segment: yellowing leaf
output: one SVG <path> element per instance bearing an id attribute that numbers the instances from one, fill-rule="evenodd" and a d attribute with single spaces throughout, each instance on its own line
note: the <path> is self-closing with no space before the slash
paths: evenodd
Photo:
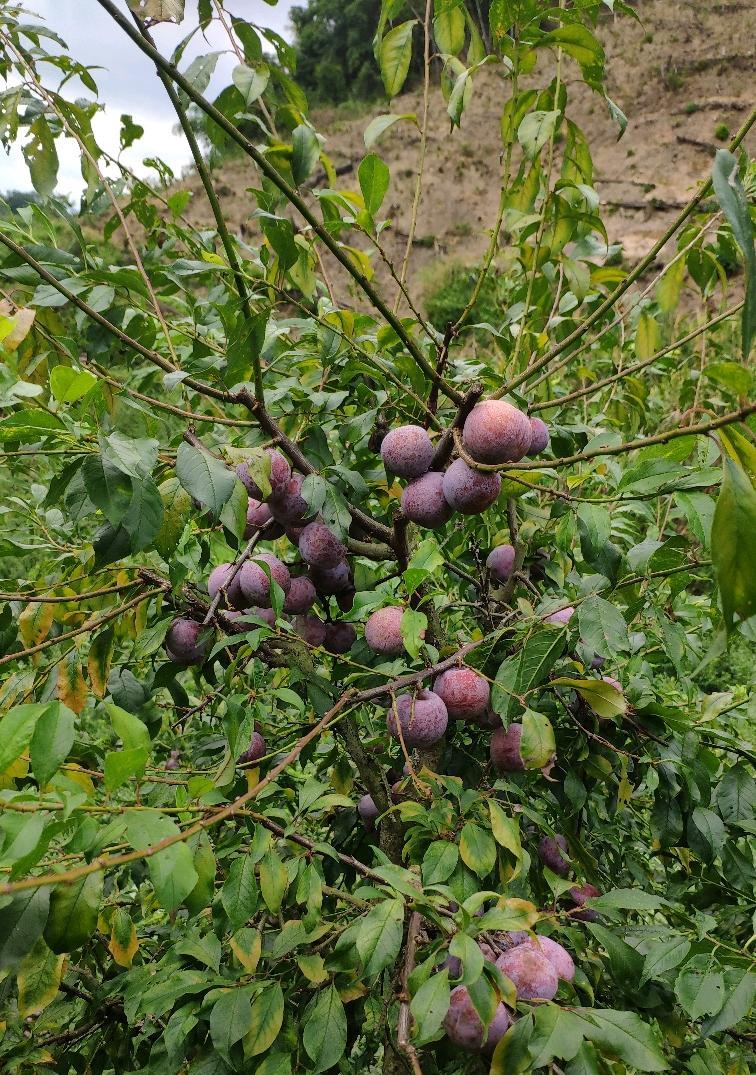
<path id="1" fill-rule="evenodd" d="M 320 984 L 328 978 L 328 974 L 322 957 L 318 955 L 301 955 L 296 959 L 300 969 L 307 980 L 315 984 Z M 344 994 L 340 994 L 343 1000 L 345 1000 Z"/>
<path id="2" fill-rule="evenodd" d="M 245 927 L 237 931 L 230 939 L 230 945 L 231 949 L 241 965 L 247 973 L 254 974 L 260 958 L 262 945 L 262 937 L 259 930 Z"/>
<path id="3" fill-rule="evenodd" d="M 117 908 L 112 916 L 111 925 L 111 935 L 108 947 L 115 961 L 119 966 L 127 968 L 131 966 L 134 956 L 138 950 L 139 944 L 135 926 L 127 912 L 121 908 Z"/>
<path id="4" fill-rule="evenodd" d="M 20 636 L 27 647 L 35 646 L 47 638 L 53 622 L 54 614 L 54 608 L 53 604 L 34 603 L 27 606 L 21 613 L 18 620 Z"/>
<path id="5" fill-rule="evenodd" d="M 67 957 L 63 954 L 55 955 L 41 937 L 21 964 L 17 976 L 19 1013 L 22 1018 L 38 1014 L 54 1000 L 58 993 Z"/>
<path id="6" fill-rule="evenodd" d="M 627 703 L 623 693 L 612 684 L 604 680 L 587 680 L 561 677 L 552 681 L 552 685 L 572 687 L 598 716 L 604 719 L 611 719 L 618 716 L 624 716 L 627 712 Z"/>
<path id="7" fill-rule="evenodd" d="M 85 706 L 88 693 L 78 650 L 75 646 L 64 658 L 58 666 L 57 690 L 58 698 L 76 714 L 81 714 Z"/>
<path id="8" fill-rule="evenodd" d="M 114 647 L 114 632 L 110 628 L 98 633 L 91 645 L 87 660 L 87 667 L 91 689 L 93 693 L 98 699 L 105 696 Z"/>
<path id="9" fill-rule="evenodd" d="M 4 299 L 0 304 L 0 318 L 7 319 L 12 323 L 9 331 L 0 333 L 0 345 L 6 352 L 14 351 L 25 339 L 32 327 L 36 314 L 34 310 L 27 308 L 20 308 L 11 314 L 11 305 Z"/>

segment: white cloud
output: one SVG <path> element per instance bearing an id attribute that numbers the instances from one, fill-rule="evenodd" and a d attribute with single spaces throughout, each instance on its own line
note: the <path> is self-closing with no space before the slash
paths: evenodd
<path id="1" fill-rule="evenodd" d="M 125 36 L 95 0 L 27 0 L 29 7 L 66 41 L 71 55 L 81 62 L 99 68 L 93 72 L 105 110 L 95 118 L 95 133 L 104 149 L 117 156 L 119 145 L 120 116 L 126 112 L 145 129 L 145 136 L 123 155 L 123 161 L 138 174 L 146 174 L 141 161 L 154 156 L 161 157 L 178 175 L 191 159 L 184 139 L 174 133 L 176 117 L 152 65 Z M 198 31 L 183 54 L 182 67 L 186 67 L 193 57 L 212 51 L 229 52 L 219 60 L 215 76 L 207 92 L 211 99 L 229 81 L 231 70 L 238 60 L 230 53 L 228 39 L 221 26 L 213 25 L 206 38 Z M 280 0 L 275 7 L 263 0 L 236 0 L 234 13 L 289 38 L 288 13 L 293 0 Z M 58 189 L 60 193 L 76 197 L 83 190 L 78 147 L 70 139 L 58 143 L 60 163 Z M 20 144 L 16 144 L 8 157 L 0 156 L 0 190 L 29 189 L 31 184 Z M 188 0 L 186 18 L 180 27 L 169 25 L 155 27 L 154 34 L 158 47 L 168 56 L 190 30 L 197 27 L 197 0 Z M 79 83 L 73 92 L 84 95 L 86 91 Z"/>

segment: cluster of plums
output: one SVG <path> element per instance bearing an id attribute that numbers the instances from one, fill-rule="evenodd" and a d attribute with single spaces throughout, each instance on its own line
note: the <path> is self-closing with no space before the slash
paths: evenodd
<path id="1" fill-rule="evenodd" d="M 398 477 L 408 479 L 401 501 L 403 514 L 418 525 L 433 529 L 444 525 L 456 511 L 465 514 L 479 514 L 489 509 L 501 492 L 501 477 L 497 472 L 476 470 L 460 457 L 454 460 L 445 471 L 430 470 L 436 453 L 426 429 L 415 425 L 406 425 L 390 430 L 381 443 L 381 455 L 386 469 Z M 466 454 L 477 463 L 494 465 L 516 462 L 545 450 L 549 443 L 549 429 L 541 419 L 528 417 L 516 407 L 502 400 L 488 400 L 477 403 L 463 424 L 462 441 Z"/>

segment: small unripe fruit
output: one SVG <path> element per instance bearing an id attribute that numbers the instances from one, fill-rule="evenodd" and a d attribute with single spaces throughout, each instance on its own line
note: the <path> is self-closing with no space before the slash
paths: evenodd
<path id="1" fill-rule="evenodd" d="M 427 431 L 418 425 L 406 425 L 391 430 L 383 439 L 380 451 L 386 469 L 397 476 L 410 479 L 417 478 L 427 473 L 434 455 L 434 449 Z"/>
<path id="2" fill-rule="evenodd" d="M 353 589 L 353 582 L 350 568 L 346 562 L 342 562 L 332 569 L 324 569 L 310 568 L 309 576 L 319 594 L 326 596 L 331 596 Z"/>
<path id="3" fill-rule="evenodd" d="M 305 527 L 299 539 L 299 550 L 303 560 L 310 566 L 324 570 L 330 570 L 335 568 L 346 559 L 346 550 L 343 544 L 329 528 L 322 523 L 314 522 Z"/>
<path id="4" fill-rule="evenodd" d="M 401 625 L 405 609 L 396 605 L 375 610 L 369 617 L 365 625 L 365 640 L 370 649 L 383 656 L 392 656 L 400 654 L 404 648 L 401 630 Z"/>
<path id="5" fill-rule="evenodd" d="M 508 544 L 503 544 L 493 549 L 487 559 L 486 564 L 493 578 L 502 583 L 506 583 L 511 577 L 514 571 L 516 554 L 512 545 Z"/>
<path id="6" fill-rule="evenodd" d="M 499 474 L 479 471 L 472 468 L 462 459 L 456 459 L 445 473 L 442 484 L 443 495 L 450 506 L 464 514 L 479 514 L 485 511 L 495 502 L 501 490 L 501 478 Z"/>
<path id="7" fill-rule="evenodd" d="M 452 990 L 450 998 L 450 1007 L 444 1019 L 444 1029 L 450 1041 L 459 1047 L 471 1052 L 492 1051 L 506 1032 L 512 1022 L 508 1011 L 503 1003 L 499 1004 L 491 1024 L 487 1031 L 475 1008 L 466 987 L 458 986 Z"/>
<path id="8" fill-rule="evenodd" d="M 466 450 L 476 461 L 493 464 L 519 461 L 524 457 L 531 445 L 532 431 L 528 417 L 511 404 L 501 400 L 486 400 L 476 405 L 466 420 L 463 429 L 463 442 Z"/>
<path id="9" fill-rule="evenodd" d="M 543 864 L 560 877 L 565 877 L 570 873 L 570 863 L 563 857 L 562 852 L 567 852 L 567 842 L 565 837 L 560 834 L 553 838 L 545 837 L 540 841 L 537 851 L 539 858 Z"/>
<path id="10" fill-rule="evenodd" d="M 244 536 L 246 540 L 250 539 L 259 528 L 266 527 L 263 535 L 265 540 L 273 540 L 281 536 L 284 532 L 283 526 L 273 520 L 268 505 L 251 497 L 248 502 L 247 515 L 247 521 Z"/>
<path id="11" fill-rule="evenodd" d="M 444 701 L 450 718 L 460 720 L 476 720 L 485 714 L 490 698 L 490 688 L 488 682 L 474 670 L 466 667 L 448 669 L 437 677 L 433 684 L 433 690 Z"/>
<path id="12" fill-rule="evenodd" d="M 568 624 L 575 612 L 574 606 L 567 606 L 545 617 L 543 622 L 551 625 L 562 626 Z"/>
<path id="13" fill-rule="evenodd" d="M 545 422 L 538 418 L 529 418 L 532 434 L 530 446 L 526 454 L 529 456 L 535 456 L 541 453 L 548 447 L 550 440 L 550 434 L 549 429 Z"/>
<path id="14" fill-rule="evenodd" d="M 208 631 L 201 624 L 186 618 L 177 618 L 171 625 L 166 635 L 165 642 L 166 651 L 170 659 L 175 663 L 184 665 L 199 664 L 204 660 L 208 649 L 208 640 L 199 640 L 202 633 Z"/>
<path id="15" fill-rule="evenodd" d="M 573 959 L 563 946 L 549 937 L 528 937 L 524 943 L 542 954 L 550 962 L 556 973 L 558 978 L 567 981 L 573 981 L 575 974 L 575 967 Z"/>
<path id="16" fill-rule="evenodd" d="M 286 528 L 311 520 L 312 514 L 307 502 L 300 492 L 304 481 L 303 475 L 296 474 L 289 480 L 281 491 L 271 495 L 267 500 L 273 517 Z"/>
<path id="17" fill-rule="evenodd" d="M 357 806 L 357 812 L 363 823 L 367 829 L 372 829 L 376 820 L 379 815 L 379 811 L 371 795 L 365 794 L 360 799 Z"/>
<path id="18" fill-rule="evenodd" d="M 295 630 L 302 640 L 308 645 L 315 648 L 321 647 L 325 641 L 326 633 L 326 628 L 324 623 L 316 617 L 312 615 L 303 615 L 295 617 L 294 626 Z"/>
<path id="19" fill-rule="evenodd" d="M 291 581 L 288 568 L 276 557 L 269 553 L 254 553 L 252 558 L 243 565 L 239 575 L 241 589 L 248 603 L 268 608 L 271 604 L 270 585 L 270 579 L 261 565 L 265 564 L 269 569 L 271 579 L 281 587 L 285 594 L 289 591 Z"/>
<path id="20" fill-rule="evenodd" d="M 350 651 L 356 640 L 356 631 L 352 624 L 341 621 L 327 624 L 325 633 L 324 648 L 330 653 L 336 655 L 344 654 Z"/>
<path id="21" fill-rule="evenodd" d="M 170 771 L 180 769 L 180 750 L 172 750 L 168 759 L 166 760 L 164 768 Z"/>
<path id="22" fill-rule="evenodd" d="M 553 966 L 542 952 L 536 950 L 526 942 L 506 952 L 497 959 L 496 964 L 503 974 L 511 980 L 515 986 L 518 1000 L 552 1000 L 558 990 L 558 976 Z"/>
<path id="23" fill-rule="evenodd" d="M 407 694 L 396 698 L 396 715 L 393 706 L 389 711 L 387 719 L 387 729 L 394 738 L 400 738 L 396 722 L 397 714 L 405 745 L 411 747 L 423 747 L 432 745 L 442 738 L 448 726 L 448 713 L 442 699 L 431 690 L 421 689 L 415 695 Z"/>
<path id="24" fill-rule="evenodd" d="M 229 563 L 223 563 L 214 568 L 208 579 L 208 590 L 211 600 L 215 599 L 219 591 L 225 587 L 228 604 L 236 609 L 243 609 L 246 604 L 246 600 L 241 589 L 239 571 L 229 585 L 228 581 L 234 569 L 234 565 Z"/>
<path id="25" fill-rule="evenodd" d="M 500 772 L 509 772 L 524 771 L 525 766 L 520 749 L 520 745 L 522 734 L 522 724 L 511 724 L 506 730 L 502 727 L 495 730 L 491 738 L 490 747 L 490 756 L 492 764 Z"/>
<path id="26" fill-rule="evenodd" d="M 571 913 L 571 918 L 582 921 L 589 922 L 593 922 L 598 921 L 600 916 L 596 910 L 585 906 L 587 900 L 599 897 L 601 894 L 600 890 L 591 884 L 586 883 L 582 885 L 571 888 L 568 893 L 569 897 L 575 906 L 582 908 L 580 911 Z"/>
<path id="27" fill-rule="evenodd" d="M 291 478 L 291 468 L 285 457 L 279 452 L 269 448 L 266 453 L 270 460 L 270 475 L 271 495 L 279 495 L 285 488 L 287 483 Z M 240 463 L 236 468 L 236 474 L 245 486 L 249 494 L 257 500 L 263 500 L 263 494 L 250 472 L 248 463 Z"/>
<path id="28" fill-rule="evenodd" d="M 294 614 L 302 614 L 308 611 L 313 605 L 316 599 L 316 590 L 310 579 L 305 576 L 300 576 L 291 579 L 290 586 L 284 602 L 284 612 Z"/>
<path id="29" fill-rule="evenodd" d="M 242 764 L 253 763 L 259 761 L 267 753 L 265 741 L 263 737 L 258 731 L 254 731 L 251 739 L 249 748 L 239 756 L 238 762 Z"/>
<path id="30" fill-rule="evenodd" d="M 443 525 L 452 517 L 453 510 L 445 498 L 443 488 L 444 475 L 439 472 L 430 472 L 409 483 L 404 490 L 401 502 L 402 510 L 406 518 L 424 527 L 434 529 Z"/>

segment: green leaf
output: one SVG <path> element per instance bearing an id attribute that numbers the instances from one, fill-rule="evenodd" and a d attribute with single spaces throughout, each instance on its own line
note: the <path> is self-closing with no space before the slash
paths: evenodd
<path id="1" fill-rule="evenodd" d="M 361 161 L 358 171 L 358 177 L 367 212 L 373 217 L 380 209 L 390 184 L 390 172 L 388 166 L 375 154 L 370 154 Z"/>
<path id="2" fill-rule="evenodd" d="M 128 511 L 132 496 L 132 480 L 109 460 L 99 455 L 90 455 L 84 461 L 81 468 L 81 473 L 88 496 L 94 505 L 100 509 L 113 526 L 118 526 Z"/>
<path id="3" fill-rule="evenodd" d="M 756 251 L 749 205 L 738 174 L 738 159 L 727 150 L 719 150 L 716 155 L 713 171 L 713 184 L 716 196 L 731 227 L 735 238 L 744 255 L 746 277 L 745 298 L 742 319 L 742 351 L 744 359 L 748 359 L 756 326 Z"/>
<path id="4" fill-rule="evenodd" d="M 306 1052 L 315 1065 L 314 1069 L 316 1073 L 328 1070 L 340 1060 L 346 1047 L 347 1025 L 344 1007 L 335 986 L 331 985 L 328 989 L 320 991 L 308 1005 L 304 1013 L 303 1042 Z"/>
<path id="5" fill-rule="evenodd" d="M 209 510 L 214 517 L 218 518 L 225 503 L 232 495 L 236 481 L 236 474 L 220 460 L 186 442 L 182 442 L 178 448 L 176 466 L 176 474 L 182 486 L 192 497 Z"/>
<path id="6" fill-rule="evenodd" d="M 423 647 L 423 642 L 427 628 L 428 622 L 426 615 L 411 608 L 407 608 L 402 616 L 400 628 L 404 647 L 414 661 L 418 659 Z"/>
<path id="7" fill-rule="evenodd" d="M 385 132 L 398 122 L 405 121 L 410 121 L 417 124 L 417 117 L 415 114 L 384 114 L 376 117 L 372 120 L 366 129 L 364 135 L 364 140 L 366 149 L 370 150 Z"/>
<path id="8" fill-rule="evenodd" d="M 169 911 L 176 910 L 196 885 L 198 877 L 193 865 L 193 854 L 185 842 L 177 842 L 147 858 L 150 877 L 158 899 L 164 908 Z M 171 819 L 155 810 L 127 810 L 125 814 L 127 839 L 136 850 L 142 850 L 155 845 L 163 840 L 179 834 L 179 828 Z"/>
<path id="9" fill-rule="evenodd" d="M 261 861 L 259 865 L 260 889 L 266 904 L 271 913 L 276 914 L 280 911 L 281 906 L 288 882 L 288 872 L 282 860 L 274 852 L 269 851 Z"/>
<path id="10" fill-rule="evenodd" d="M 105 708 L 110 718 L 115 733 L 122 741 L 125 748 L 130 749 L 143 748 L 149 752 L 151 744 L 149 733 L 147 727 L 139 718 L 116 705 L 112 703 L 108 703 Z"/>
<path id="11" fill-rule="evenodd" d="M 314 130 L 308 124 L 301 124 L 295 128 L 292 137 L 293 144 L 292 161 L 292 173 L 297 186 L 301 185 L 311 174 L 320 155 L 320 143 Z"/>
<path id="12" fill-rule="evenodd" d="M 270 69 L 264 62 L 252 67 L 246 64 L 237 65 L 232 72 L 232 78 L 234 85 L 241 95 L 247 109 L 261 97 L 267 87 L 270 77 Z"/>
<path id="13" fill-rule="evenodd" d="M 490 799 L 488 803 L 491 823 L 491 830 L 495 841 L 511 852 L 519 862 L 522 857 L 522 847 L 517 818 L 510 818 L 495 800 Z"/>
<path id="14" fill-rule="evenodd" d="M 560 111 L 532 111 L 527 114 L 521 122 L 517 132 L 518 140 L 529 157 L 534 159 L 546 143 L 554 135 L 560 115 Z"/>
<path id="15" fill-rule="evenodd" d="M 744 762 L 739 762 L 724 774 L 716 790 L 716 806 L 725 823 L 729 824 L 752 819 L 756 811 L 756 781 Z"/>
<path id="16" fill-rule="evenodd" d="M 277 1040 L 284 1019 L 284 996 L 280 985 L 276 982 L 268 985 L 253 1001 L 251 1012 L 251 1024 L 244 1041 L 244 1057 L 256 1056 L 264 1052 Z"/>
<path id="17" fill-rule="evenodd" d="M 417 546 L 403 575 L 404 583 L 408 593 L 412 593 L 445 562 L 437 542 L 432 538 L 426 538 Z"/>
<path id="18" fill-rule="evenodd" d="M 578 608 L 578 620 L 581 638 L 596 653 L 608 659 L 629 651 L 630 646 L 627 625 L 619 610 L 611 603 L 597 596 L 590 596 Z"/>
<path id="19" fill-rule="evenodd" d="M 609 891 L 591 900 L 590 906 L 601 911 L 608 911 L 622 909 L 641 910 L 652 911 L 668 905 L 668 901 L 661 897 L 638 889 L 617 888 Z"/>
<path id="20" fill-rule="evenodd" d="M 624 716 L 627 712 L 627 704 L 624 694 L 613 685 L 602 680 L 561 677 L 551 681 L 552 686 L 567 686 L 575 690 L 598 716 L 605 719 L 611 719 L 618 716 Z"/>
<path id="21" fill-rule="evenodd" d="M 627 983 L 633 987 L 637 985 L 643 969 L 644 961 L 643 956 L 614 933 L 599 924 L 589 923 L 588 928 L 607 953 L 613 974 L 619 982 Z"/>
<path id="22" fill-rule="evenodd" d="M 553 728 L 547 717 L 531 710 L 526 710 L 522 718 L 522 734 L 520 744 L 520 752 L 526 769 L 540 769 L 547 765 L 556 751 L 556 746 Z"/>
<path id="23" fill-rule="evenodd" d="M 422 866 L 423 881 L 426 886 L 443 883 L 452 875 L 459 859 L 459 851 L 456 844 L 444 840 L 431 843 L 424 855 Z"/>
<path id="24" fill-rule="evenodd" d="M 533 1067 L 537 1069 L 547 1067 L 554 1059 L 559 1058 L 565 1061 L 570 1061 L 576 1056 L 584 1038 L 582 1021 L 569 1011 L 550 1003 L 539 1006 L 535 1013 L 534 1031 L 529 1044 L 530 1052 L 533 1058 Z"/>
<path id="25" fill-rule="evenodd" d="M 388 32 L 380 43 L 379 52 L 379 65 L 386 93 L 389 99 L 393 98 L 401 91 L 409 71 L 412 53 L 412 39 L 414 27 L 418 24 L 416 19 L 412 19 L 397 26 Z"/>
<path id="26" fill-rule="evenodd" d="M 172 477 L 161 483 L 158 488 L 163 504 L 163 512 L 160 530 L 154 538 L 154 546 L 164 561 L 168 561 L 176 549 L 191 514 L 192 501 L 189 495 L 182 487 L 177 477 Z"/>
<path id="27" fill-rule="evenodd" d="M 464 863 L 480 877 L 483 878 L 490 874 L 496 863 L 496 846 L 493 839 L 483 827 L 472 822 L 467 822 L 463 827 L 460 838 L 460 854 Z"/>
<path id="28" fill-rule="evenodd" d="M 149 547 L 160 531 L 163 519 L 163 501 L 158 488 L 150 477 L 145 479 L 132 479 L 132 490 L 129 508 L 122 520 L 122 525 L 130 535 L 132 552 L 137 552 Z"/>
<path id="29" fill-rule="evenodd" d="M 57 401 L 63 403 L 69 403 L 76 402 L 88 393 L 97 383 L 97 378 L 86 370 L 79 370 L 58 364 L 52 371 L 50 375 L 50 386 L 52 394 Z"/>
<path id="30" fill-rule="evenodd" d="M 721 972 L 710 969 L 711 965 L 708 956 L 699 956 L 689 961 L 682 969 L 676 979 L 674 989 L 679 1002 L 690 1018 L 696 1021 L 707 1015 L 713 1015 L 721 1010 L 725 996 L 724 976 Z"/>
<path id="31" fill-rule="evenodd" d="M 220 519 L 222 524 L 236 539 L 240 544 L 244 537 L 247 525 L 247 511 L 249 503 L 249 496 L 243 483 L 237 479 L 234 486 L 231 496 L 222 509 Z"/>
<path id="32" fill-rule="evenodd" d="M 169 21 L 180 23 L 184 16 L 185 0 L 127 0 L 128 6 L 141 18 L 150 20 L 154 22 L 164 22 Z"/>
<path id="33" fill-rule="evenodd" d="M 34 775 L 40 785 L 47 784 L 67 757 L 73 745 L 75 730 L 75 715 L 69 708 L 61 703 L 54 703 L 47 707 L 37 721 L 30 742 L 30 758 Z"/>
<path id="34" fill-rule="evenodd" d="M 50 887 L 23 890 L 16 894 L 9 903 L 0 907 L 0 970 L 4 971 L 13 970 L 32 949 L 42 934 L 48 917 L 50 901 Z"/>
<path id="35" fill-rule="evenodd" d="M 726 837 L 726 830 L 723 822 L 719 816 L 712 811 L 701 807 L 696 807 L 689 818 L 687 829 L 688 844 L 692 851 L 706 861 L 712 861 L 723 848 Z"/>
<path id="36" fill-rule="evenodd" d="M 493 687 L 491 703 L 494 711 L 502 717 L 505 723 L 523 708 L 517 698 L 545 681 L 554 665 L 564 651 L 566 643 L 564 630 L 543 629 L 536 632 L 529 637 L 516 655 L 506 658 L 499 667 Z"/>
<path id="37" fill-rule="evenodd" d="M 44 115 L 39 115 L 29 127 L 29 140 L 23 147 L 23 152 L 35 190 L 44 197 L 51 195 L 56 187 L 59 163 L 54 136 Z"/>
<path id="38" fill-rule="evenodd" d="M 255 873 L 255 862 L 251 855 L 243 855 L 234 859 L 230 866 L 228 878 L 221 889 L 221 901 L 228 917 L 231 928 L 236 929 L 245 924 L 256 910 L 258 901 L 258 891 Z"/>
<path id="39" fill-rule="evenodd" d="M 17 978 L 19 1015 L 24 1019 L 42 1012 L 58 995 L 65 962 L 65 955 L 57 955 L 50 950 L 44 940 L 40 939 L 18 969 Z"/>
<path id="40" fill-rule="evenodd" d="M 422 984 L 410 1003 L 410 1010 L 415 1024 L 414 1044 L 421 1045 L 436 1038 L 449 1008 L 450 1000 L 450 989 L 447 969 L 443 969 Z"/>
<path id="41" fill-rule="evenodd" d="M 210 1033 L 214 1046 L 223 1056 L 228 1057 L 231 1048 L 249 1032 L 252 1023 L 251 1008 L 251 987 L 233 988 L 222 994 L 212 1008 L 210 1015 Z"/>
<path id="42" fill-rule="evenodd" d="M 723 456 L 723 481 L 714 516 L 711 538 L 712 557 L 719 587 L 724 617 L 728 631 L 732 631 L 735 615 L 745 620 L 756 614 L 756 556 L 754 552 L 754 535 L 756 531 L 756 491 L 741 466 L 727 456 Z"/>
<path id="43" fill-rule="evenodd" d="M 96 930 L 103 885 L 103 873 L 90 874 L 71 884 L 59 884 L 54 887 L 50 899 L 49 917 L 44 930 L 44 939 L 51 950 L 56 954 L 69 953 L 79 948 L 88 941 Z"/>
<path id="44" fill-rule="evenodd" d="M 576 1008 L 573 1013 L 583 1021 L 583 1035 L 594 1043 L 605 1056 L 622 1060 L 628 1065 L 640 1071 L 665 1071 L 668 1066 L 650 1026 L 643 1022 L 636 1013 L 601 1009 Z"/>
<path id="45" fill-rule="evenodd" d="M 51 705 L 31 703 L 17 706 L 9 710 L 0 721 L 0 774 L 7 770 L 10 765 L 17 760 L 30 744 L 37 723 L 47 711 Z"/>
<path id="46" fill-rule="evenodd" d="M 529 1043 L 534 1029 L 534 1017 L 530 1013 L 517 1019 L 497 1045 L 493 1054 L 490 1070 L 490 1075 L 518 1075 L 531 1070 L 531 1059 L 529 1049 Z M 507 2 L 507 0 L 492 0 L 491 13 L 497 4 Z"/>
<path id="47" fill-rule="evenodd" d="M 572 23 L 561 26 L 543 36 L 540 43 L 557 46 L 577 61 L 587 84 L 595 89 L 599 89 L 603 78 L 605 58 L 604 50 L 598 40 L 587 27 L 577 23 Z"/>
<path id="48" fill-rule="evenodd" d="M 640 984 L 644 984 L 653 978 L 657 978 L 680 965 L 686 958 L 690 950 L 690 942 L 683 936 L 678 935 L 661 942 L 652 944 L 645 956 L 643 972 Z"/>
<path id="49" fill-rule="evenodd" d="M 729 992 L 721 1009 L 701 1026 L 701 1033 L 705 1038 L 736 1025 L 750 1012 L 756 997 L 756 975 L 749 969 L 733 971 L 732 975 L 727 975 L 726 987 Z"/>
<path id="50" fill-rule="evenodd" d="M 365 977 L 371 977 L 395 961 L 401 948 L 404 917 L 404 903 L 398 899 L 383 899 L 362 919 L 356 945 L 362 964 Z"/>

